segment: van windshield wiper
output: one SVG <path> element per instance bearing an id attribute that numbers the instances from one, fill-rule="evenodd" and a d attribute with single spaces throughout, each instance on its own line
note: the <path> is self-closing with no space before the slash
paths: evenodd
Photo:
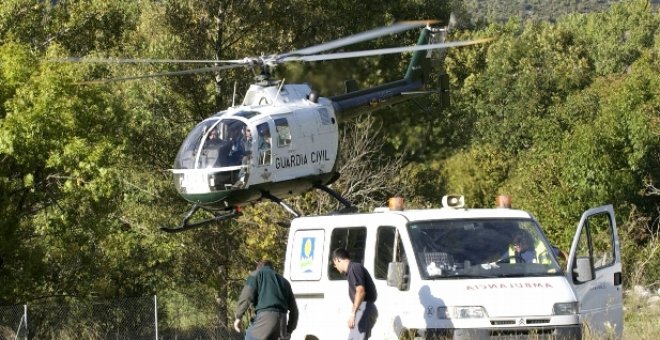
<path id="1" fill-rule="evenodd" d="M 489 275 L 467 274 L 455 273 L 457 274 L 437 275 L 429 275 L 428 278 L 431 279 L 447 279 L 466 278 L 495 278 L 499 276 Z"/>
<path id="2" fill-rule="evenodd" d="M 561 272 L 540 272 L 536 273 L 517 273 L 507 274 L 497 275 L 500 277 L 535 277 L 556 276 L 561 276 L 565 275 Z"/>
<path id="3" fill-rule="evenodd" d="M 495 277 L 501 278 L 510 277 L 522 277 L 533 276 L 537 276 L 524 273 L 508 273 L 506 274 L 500 274 Z"/>

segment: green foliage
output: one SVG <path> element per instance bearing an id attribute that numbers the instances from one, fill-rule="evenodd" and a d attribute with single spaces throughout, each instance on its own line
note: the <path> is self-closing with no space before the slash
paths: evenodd
<path id="1" fill-rule="evenodd" d="M 640 57 L 641 50 L 653 43 L 655 33 L 658 28 L 657 14 L 652 13 L 648 0 L 636 0 L 612 6 L 611 11 L 587 16 L 572 15 L 559 22 L 559 25 L 571 28 L 576 34 L 576 39 L 587 46 L 593 59 L 596 75 L 604 75 L 622 72 Z"/>
<path id="2" fill-rule="evenodd" d="M 441 197 L 446 194 L 445 190 L 446 186 L 445 179 L 442 172 L 439 168 L 439 162 L 434 162 L 430 164 L 420 163 L 408 163 L 401 171 L 399 192 L 394 193 L 405 197 L 405 207 L 412 208 L 427 208 L 439 206 Z"/>
<path id="3" fill-rule="evenodd" d="M 22 82 L 26 81 L 33 70 L 28 66 L 35 62 L 34 58 L 26 47 L 20 44 L 9 42 L 0 46 L 0 102 L 4 104 L 9 99 L 14 96 L 16 90 Z M 0 119 L 6 116 L 4 105 L 0 106 Z"/>
<path id="4" fill-rule="evenodd" d="M 586 208 L 612 202 L 621 218 L 627 214 L 629 204 L 634 204 L 647 214 L 656 214 L 657 202 L 639 194 L 644 178 L 658 178 L 658 122 L 657 51 L 647 48 L 654 45 L 648 37 L 657 36 L 658 18 L 639 2 L 624 6 L 615 6 L 611 12 L 584 16 L 570 16 L 556 25 L 511 21 L 502 25 L 497 40 L 489 44 L 485 67 L 475 68 L 479 72 L 468 76 L 452 56 L 447 63 L 449 73 L 466 76 L 456 106 L 469 115 L 475 111 L 477 116 L 469 149 L 457 153 L 445 161 L 448 191 L 466 191 L 469 199 L 486 206 L 498 192 L 513 194 L 515 205 L 533 212 L 542 222 L 554 242 L 568 245 L 577 219 Z M 627 74 L 602 76 L 604 63 L 614 54 L 601 53 L 602 48 L 623 48 L 628 68 Z M 603 35 L 615 35 L 608 24 L 635 37 L 635 43 L 620 45 L 618 40 L 603 39 Z M 499 165 L 494 168 L 483 158 L 494 150 L 501 155 L 491 163 Z M 592 31 L 580 27 L 595 20 L 607 21 Z M 622 12 L 631 17 L 630 21 L 619 21 Z M 498 32 L 497 26 L 490 26 L 484 32 Z M 601 50 L 593 49 L 592 42 L 598 41 Z M 623 69 L 611 66 L 606 73 Z M 622 58 L 617 60 L 614 65 L 625 65 Z M 635 33 L 640 25 L 646 32 Z"/>
<path id="5" fill-rule="evenodd" d="M 486 20 L 490 22 L 502 22 L 507 20 L 511 17 L 517 17 L 535 20 L 553 21 L 569 13 L 583 13 L 607 11 L 609 7 L 622 1 L 618 0 L 581 0 L 559 1 L 525 0 L 465 0 L 464 4 L 474 21 Z"/>
<path id="6" fill-rule="evenodd" d="M 136 2 L 123 0 L 110 2 L 96 1 L 41 1 L 37 2 L 29 0 L 8 0 L 0 4 L 0 41 L 14 41 L 29 45 L 31 50 L 42 51 L 50 45 L 53 41 L 57 41 L 66 47 L 70 54 L 75 55 L 85 54 L 97 49 L 108 49 L 119 45 L 124 30 L 131 28 L 132 16 L 138 8 Z"/>
<path id="7" fill-rule="evenodd" d="M 444 175 L 447 180 L 447 186 L 450 192 L 465 195 L 468 199 L 468 205 L 472 207 L 485 207 L 492 206 L 498 189 L 507 178 L 509 169 L 513 166 L 511 158 L 495 146 L 486 144 L 487 145 L 478 145 L 457 154 L 447 159 L 444 168 Z"/>

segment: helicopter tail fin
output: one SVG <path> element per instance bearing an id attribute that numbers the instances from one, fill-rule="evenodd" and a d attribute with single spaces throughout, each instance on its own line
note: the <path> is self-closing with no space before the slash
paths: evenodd
<path id="1" fill-rule="evenodd" d="M 347 83 L 347 93 L 329 98 L 333 103 L 338 121 L 344 121 L 349 120 L 359 115 L 376 111 L 411 99 L 420 95 L 427 94 L 421 90 L 429 77 L 431 67 L 429 60 L 433 53 L 429 50 L 414 51 L 406 72 L 402 79 L 358 91 L 354 82 Z M 421 30 L 417 45 L 425 45 L 434 41 L 430 40 L 433 31 L 430 27 L 426 27 Z"/>
<path id="2" fill-rule="evenodd" d="M 409 82 L 416 81 L 420 81 L 424 82 L 427 78 L 430 66 L 428 60 L 433 50 L 421 50 L 419 51 L 415 51 L 412 56 L 405 75 L 403 79 Z M 431 28 L 427 27 L 422 30 L 417 42 L 417 45 L 427 45 L 430 41 Z"/>

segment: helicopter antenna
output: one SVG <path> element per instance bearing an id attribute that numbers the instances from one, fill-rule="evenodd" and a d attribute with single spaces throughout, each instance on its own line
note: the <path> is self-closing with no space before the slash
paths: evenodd
<path id="1" fill-rule="evenodd" d="M 280 83 L 280 84 L 278 88 L 278 90 L 274 99 L 273 102 L 276 103 L 278 97 L 284 84 L 285 80 L 284 78 L 283 78 Z"/>
<path id="2" fill-rule="evenodd" d="M 235 102 L 237 91 L 237 83 L 235 80 L 234 85 L 234 87 L 232 99 L 232 107 L 235 107 Z"/>

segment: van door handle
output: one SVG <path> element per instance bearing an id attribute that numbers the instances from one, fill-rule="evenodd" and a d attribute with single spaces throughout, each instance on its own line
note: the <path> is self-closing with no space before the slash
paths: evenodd
<path id="1" fill-rule="evenodd" d="M 614 285 L 617 286 L 621 285 L 622 283 L 622 277 L 621 272 L 618 272 L 614 273 Z"/>

